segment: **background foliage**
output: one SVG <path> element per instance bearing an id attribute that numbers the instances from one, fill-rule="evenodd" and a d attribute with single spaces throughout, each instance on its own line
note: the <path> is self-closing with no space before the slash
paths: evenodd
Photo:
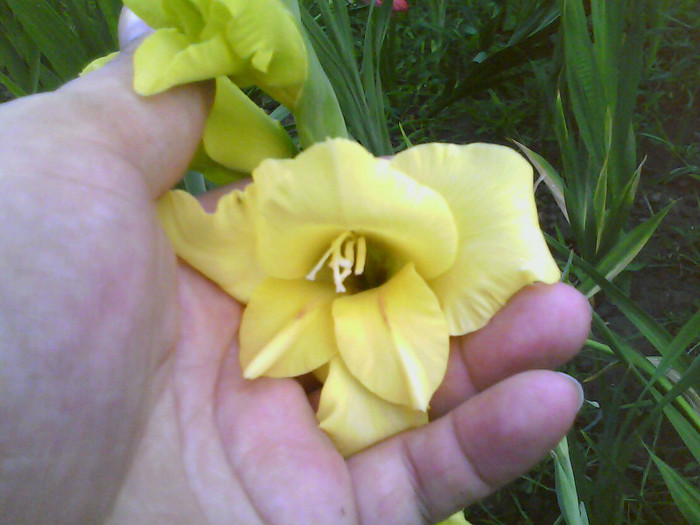
<path id="1" fill-rule="evenodd" d="M 413 0 L 407 13 L 391 13 L 388 1 L 382 9 L 342 0 L 303 1 L 304 24 L 337 92 L 352 134 L 374 152 L 385 155 L 417 142 L 516 141 L 539 171 L 541 182 L 537 195 L 544 229 L 568 279 L 590 297 L 596 313 L 589 345 L 566 370 L 583 382 L 587 399 L 575 428 L 548 460 L 507 488 L 466 512 L 474 524 L 528 523 L 659 524 L 700 523 L 700 226 L 700 13 L 694 0 L 523 0 Z M 0 0 L 0 100 L 53 89 L 75 76 L 91 59 L 116 49 L 115 32 L 120 3 L 115 0 Z"/>

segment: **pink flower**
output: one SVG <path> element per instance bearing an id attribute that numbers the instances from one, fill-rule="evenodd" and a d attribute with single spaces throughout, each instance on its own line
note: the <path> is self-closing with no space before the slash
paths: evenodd
<path id="1" fill-rule="evenodd" d="M 406 0 L 393 0 L 393 5 L 392 9 L 395 11 L 408 11 L 409 6 Z M 376 0 L 375 5 L 377 6 L 381 6 L 383 0 Z M 365 4 L 369 4 L 371 0 L 364 0 Z"/>

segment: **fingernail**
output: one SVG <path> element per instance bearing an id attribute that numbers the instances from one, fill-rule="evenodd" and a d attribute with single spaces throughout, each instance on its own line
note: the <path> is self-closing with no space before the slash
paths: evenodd
<path id="1" fill-rule="evenodd" d="M 582 386 L 580 382 L 573 377 L 564 373 L 558 372 L 565 377 L 573 383 L 578 391 L 579 395 L 579 399 L 578 410 L 582 407 L 585 397 L 584 391 Z"/>
<path id="2" fill-rule="evenodd" d="M 124 7 L 121 14 L 118 27 L 118 32 L 120 49 L 124 49 L 129 43 L 146 34 L 153 31 L 149 26 L 129 9 Z"/>

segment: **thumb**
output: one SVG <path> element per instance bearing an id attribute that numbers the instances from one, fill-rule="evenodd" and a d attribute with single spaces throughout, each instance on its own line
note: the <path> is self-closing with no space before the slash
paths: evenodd
<path id="1" fill-rule="evenodd" d="M 10 166 L 18 172 L 26 172 L 29 159 L 67 160 L 88 159 L 95 166 L 90 176 L 92 182 L 104 187 L 118 187 L 130 182 L 123 179 L 124 169 L 113 169 L 118 165 L 143 181 L 154 198 L 173 186 L 183 175 L 200 141 L 213 96 L 213 86 L 208 82 L 177 87 L 158 95 L 143 98 L 133 91 L 133 54 L 138 42 L 133 39 L 142 36 L 147 28 L 131 14 L 125 14 L 121 20 L 120 35 L 127 47 L 118 57 L 101 69 L 68 83 L 55 92 L 16 100 L 0 107 L 0 158 L 15 159 L 20 165 Z"/>
<path id="2" fill-rule="evenodd" d="M 129 9 L 125 7 L 122 10 L 119 21 L 118 28 L 119 45 L 122 50 L 128 47 L 128 45 L 140 38 L 154 31 L 142 20 Z"/>

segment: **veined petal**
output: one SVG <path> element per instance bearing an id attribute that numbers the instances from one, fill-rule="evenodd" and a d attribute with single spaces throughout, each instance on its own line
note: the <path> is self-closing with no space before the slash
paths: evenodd
<path id="1" fill-rule="evenodd" d="M 311 270 L 336 236 L 345 231 L 351 231 L 367 237 L 367 242 L 381 244 L 396 260 L 414 263 L 418 273 L 425 278 L 436 277 L 452 266 L 456 251 L 457 236 L 455 224 L 446 201 L 441 195 L 389 166 L 387 161 L 375 158 L 357 143 L 343 139 L 334 139 L 313 146 L 291 160 L 265 160 L 252 174 L 259 191 L 261 218 L 259 225 L 260 256 L 261 264 L 271 276 L 282 278 L 302 278 Z"/>
<path id="2" fill-rule="evenodd" d="M 264 375 L 270 377 L 295 377 L 317 369 L 329 361 L 337 352 L 333 329 L 333 320 L 331 314 L 331 303 L 336 293 L 331 285 L 303 280 L 282 280 L 267 278 L 254 291 L 244 312 L 240 330 L 240 360 L 244 376 L 251 379 Z"/>
<path id="3" fill-rule="evenodd" d="M 163 10 L 166 16 L 176 28 L 190 38 L 191 40 L 199 37 L 205 24 L 204 18 L 202 15 L 202 7 L 201 2 L 204 1 L 210 4 L 211 0 L 165 0 L 161 2 Z"/>
<path id="4" fill-rule="evenodd" d="M 158 201 L 158 214 L 162 225 L 172 244 L 176 254 L 207 277 L 218 284 L 222 289 L 242 302 L 247 302 L 252 292 L 265 277 L 257 262 L 253 207 L 255 200 L 255 188 L 251 185 L 243 192 L 236 190 L 226 195 L 220 199 L 215 213 L 209 214 L 203 210 L 198 201 L 188 193 L 181 191 L 173 191 L 166 194 Z"/>
<path id="5" fill-rule="evenodd" d="M 360 451 L 400 432 L 421 426 L 428 422 L 428 417 L 425 412 L 390 403 L 372 394 L 357 381 L 347 369 L 340 358 L 336 358 L 331 361 L 328 376 L 322 389 L 317 417 L 321 428 L 328 434 L 342 455 L 346 457 Z"/>
<path id="6" fill-rule="evenodd" d="M 293 14 L 280 0 L 220 0 L 228 7 L 232 18 L 226 30 L 227 39 L 235 55 L 246 61 L 249 67 L 230 73 L 234 82 L 241 86 L 256 85 L 280 102 L 292 110 L 295 106 L 308 72 L 308 60 L 306 48 L 298 23 Z"/>
<path id="7" fill-rule="evenodd" d="M 140 95 L 152 95 L 166 90 L 173 86 L 222 76 L 240 71 L 245 64 L 237 57 L 232 54 L 223 34 L 214 35 L 208 40 L 193 44 L 189 38 L 174 28 L 160 29 L 145 39 L 136 51 L 134 58 L 134 88 Z"/>
<path id="8" fill-rule="evenodd" d="M 203 139 L 204 147 L 208 155 L 215 161 L 231 169 L 249 173 L 266 158 L 284 158 L 293 157 L 296 152 L 296 148 L 289 136 L 278 122 L 271 118 L 255 104 L 227 77 L 218 77 L 216 83 L 216 94 L 212 110 L 206 122 Z"/>
<path id="9" fill-rule="evenodd" d="M 350 372 L 370 391 L 388 401 L 420 410 L 427 410 L 430 399 L 444 377 L 449 353 L 448 327 L 436 297 L 410 263 L 383 286 L 353 295 L 339 297 L 333 304 L 333 316 L 339 351 Z"/>
<path id="10" fill-rule="evenodd" d="M 480 329 L 499 310 L 512 295 L 525 285 L 538 281 L 550 283 L 559 280 L 560 272 L 548 249 L 539 226 L 534 198 L 532 168 L 523 157 L 510 148 L 495 145 L 477 144 L 462 146 L 442 144 L 429 144 L 412 148 L 397 155 L 391 162 L 392 166 L 411 176 L 418 181 L 437 190 L 448 202 L 456 221 L 459 234 L 459 247 L 455 263 L 447 273 L 428 281 L 445 312 L 452 336 Z"/>

